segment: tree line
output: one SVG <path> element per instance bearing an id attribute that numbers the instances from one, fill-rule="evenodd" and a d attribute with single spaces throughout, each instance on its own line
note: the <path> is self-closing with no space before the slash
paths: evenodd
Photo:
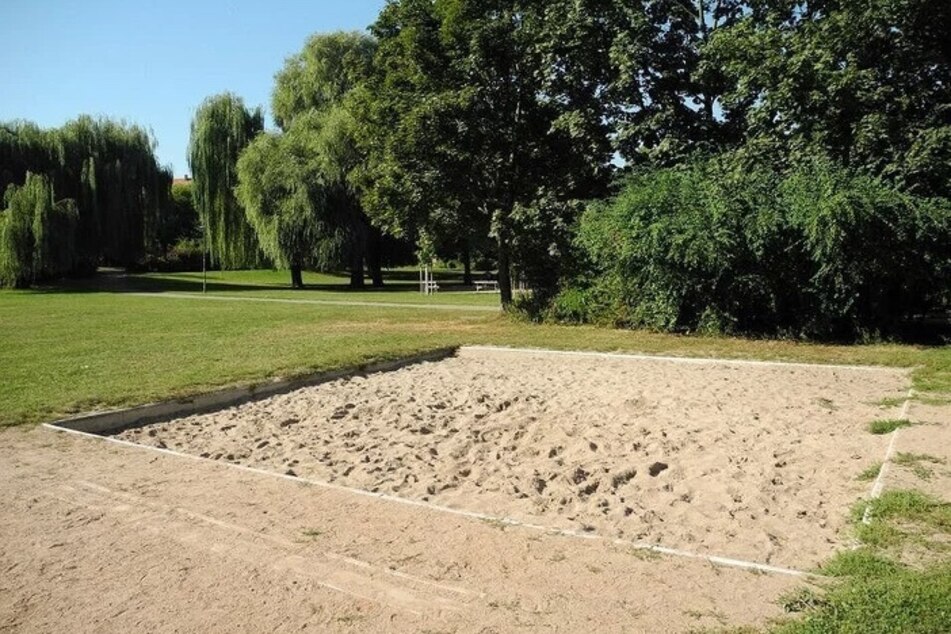
<path id="1" fill-rule="evenodd" d="M 421 260 L 440 257 L 488 261 L 497 272 L 503 305 L 518 305 L 537 317 L 680 330 L 750 331 L 815 336 L 857 336 L 886 332 L 912 317 L 947 310 L 949 298 L 949 199 L 951 191 L 951 4 L 935 0 L 389 0 L 367 33 L 316 34 L 276 73 L 271 108 L 277 130 L 266 131 L 261 109 L 249 109 L 236 94 L 213 95 L 199 108 L 192 125 L 190 156 L 195 199 L 213 259 L 226 268 L 269 263 L 289 268 L 296 287 L 305 268 L 348 268 L 353 286 L 362 285 L 366 268 L 377 285 L 390 239 L 413 243 Z M 519 298 L 512 288 L 516 275 L 534 291 Z"/>
<path id="2" fill-rule="evenodd" d="M 3 193 L 3 209 L 0 213 L 0 286 L 26 287 L 35 281 L 66 275 L 93 272 L 99 264 L 131 266 L 140 260 L 159 235 L 164 210 L 167 206 L 172 177 L 170 172 L 158 165 L 154 155 L 155 140 L 140 127 L 84 116 L 55 129 L 42 129 L 26 121 L 0 125 L 0 189 Z"/>

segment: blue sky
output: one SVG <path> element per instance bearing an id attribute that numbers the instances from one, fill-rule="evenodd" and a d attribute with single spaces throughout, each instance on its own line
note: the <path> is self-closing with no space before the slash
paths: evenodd
<path id="1" fill-rule="evenodd" d="M 274 74 L 287 56 L 300 50 L 308 34 L 337 30 L 363 30 L 374 21 L 385 0 L 273 0 L 269 1 L 143 0 L 0 0 L 0 77 L 4 78 L 0 106 L 0 121 L 25 118 L 45 127 L 57 126 L 80 114 L 103 115 L 150 127 L 158 141 L 157 153 L 161 164 L 172 165 L 176 176 L 187 174 L 186 152 L 190 120 L 203 98 L 224 91 L 236 92 L 250 105 L 269 106 Z"/>

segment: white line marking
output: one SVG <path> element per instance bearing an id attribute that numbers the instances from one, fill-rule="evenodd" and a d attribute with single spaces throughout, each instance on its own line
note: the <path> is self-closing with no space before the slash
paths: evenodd
<path id="1" fill-rule="evenodd" d="M 301 299 L 270 298 L 256 297 L 238 297 L 222 295 L 213 295 L 191 294 L 160 292 L 151 293 L 143 292 L 128 292 L 121 294 L 141 297 L 225 301 L 298 304 L 305 305 L 340 306 L 395 308 L 407 308 L 440 310 L 461 311 L 500 312 L 501 307 L 457 304 L 424 304 L 385 302 Z"/>
<path id="2" fill-rule="evenodd" d="M 701 357 L 683 357 L 626 353 L 609 353 L 589 351 L 571 351 L 534 348 L 522 348 L 499 346 L 477 345 L 460 346 L 459 350 L 506 352 L 570 356 L 584 356 L 613 359 L 658 361 L 700 364 L 730 364 L 755 366 L 800 367 L 852 370 L 908 373 L 912 368 L 880 366 L 829 364 L 798 362 L 771 361 Z"/>
<path id="3" fill-rule="evenodd" d="M 894 450 L 897 438 L 899 434 L 900 428 L 896 428 L 892 433 L 881 467 L 868 496 L 869 501 L 876 499 L 880 496 L 884 487 L 884 478 L 889 466 Z M 911 401 L 914 395 L 913 389 L 910 389 L 907 395 L 899 415 L 899 419 L 906 419 Z M 869 524 L 871 520 L 871 505 L 866 505 L 862 519 L 862 523 Z"/>
<path id="4" fill-rule="evenodd" d="M 599 535 L 526 523 L 513 518 L 474 511 L 462 510 L 422 501 L 359 489 L 311 479 L 283 474 L 234 463 L 218 461 L 172 450 L 143 445 L 112 437 L 98 435 L 60 427 L 44 422 L 43 427 L 51 430 L 164 454 L 213 464 L 265 476 L 278 478 L 328 489 L 449 514 L 539 531 L 552 535 L 591 540 L 605 540 L 609 539 Z M 646 543 L 615 539 L 612 543 L 673 556 L 703 560 L 720 565 L 799 577 L 821 577 L 821 575 L 793 569 L 713 555 L 705 555 Z"/>

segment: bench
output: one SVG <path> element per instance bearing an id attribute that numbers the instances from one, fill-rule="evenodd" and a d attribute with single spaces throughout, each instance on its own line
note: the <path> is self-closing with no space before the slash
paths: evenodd
<path id="1" fill-rule="evenodd" d="M 488 280 L 484 281 L 475 281 L 474 284 L 477 293 L 486 290 L 494 292 L 498 292 L 499 289 L 498 282 L 493 280 Z"/>

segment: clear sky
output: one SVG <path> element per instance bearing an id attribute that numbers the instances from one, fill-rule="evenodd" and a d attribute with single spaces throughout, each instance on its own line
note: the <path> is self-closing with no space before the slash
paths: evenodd
<path id="1" fill-rule="evenodd" d="M 57 126 L 80 114 L 105 115 L 151 128 L 158 141 L 157 155 L 162 164 L 172 166 L 176 177 L 188 172 L 186 156 L 190 121 L 197 106 L 206 97 L 226 90 L 240 95 L 249 106 L 269 106 L 274 75 L 286 57 L 300 50 L 308 34 L 337 30 L 363 30 L 374 21 L 385 0 L 220 0 L 0 0 L 0 121 L 25 118 L 45 127 Z"/>

